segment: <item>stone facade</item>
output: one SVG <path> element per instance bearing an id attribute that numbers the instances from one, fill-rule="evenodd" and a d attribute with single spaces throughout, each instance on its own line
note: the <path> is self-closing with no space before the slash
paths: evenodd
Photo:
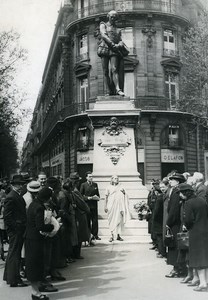
<path id="1" fill-rule="evenodd" d="M 199 1 L 192 0 L 134 1 L 130 0 L 126 1 L 85 0 L 65 1 L 59 13 L 42 80 L 42 88 L 38 97 L 31 125 L 31 130 L 27 137 L 23 151 L 23 160 L 22 169 L 29 171 L 35 175 L 41 170 L 45 170 L 48 175 L 54 175 L 66 178 L 70 172 L 77 170 L 83 178 L 86 171 L 93 170 L 94 140 L 95 128 L 93 119 L 89 112 L 95 110 L 99 96 L 104 96 L 106 92 L 104 84 L 101 61 L 97 54 L 97 44 L 99 36 L 99 21 L 106 21 L 106 14 L 113 9 L 117 9 L 119 16 L 118 26 L 122 29 L 123 38 L 130 49 L 130 54 L 125 59 L 125 92 L 134 104 L 135 110 L 138 110 L 138 121 L 131 124 L 131 114 L 126 110 L 126 126 L 134 131 L 135 145 L 136 169 L 139 173 L 143 184 L 148 186 L 152 178 L 161 178 L 173 169 L 191 172 L 197 171 L 204 172 L 208 177 L 206 163 L 208 154 L 207 132 L 205 128 L 194 122 L 192 115 L 177 111 L 177 101 L 181 68 L 180 57 L 182 49 L 182 35 L 189 22 L 193 22 L 197 16 L 196 12 L 201 9 Z M 97 127 L 103 128 L 106 118 L 113 117 L 114 109 L 106 115 L 100 114 Z"/>

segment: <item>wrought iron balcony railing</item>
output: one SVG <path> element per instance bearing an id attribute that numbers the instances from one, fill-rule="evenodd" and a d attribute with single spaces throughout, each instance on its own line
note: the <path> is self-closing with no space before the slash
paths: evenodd
<path id="1" fill-rule="evenodd" d="M 123 0 L 117 0 L 113 1 L 103 1 L 106 3 L 100 4 L 93 4 L 85 7 L 81 9 L 77 10 L 71 15 L 70 22 L 71 23 L 77 20 L 81 19 L 95 15 L 106 13 L 106 14 L 111 10 L 115 10 L 119 12 L 158 12 L 170 14 L 182 17 L 188 19 L 186 14 L 181 5 L 175 4 L 173 0 L 131 0 L 121 1 Z"/>

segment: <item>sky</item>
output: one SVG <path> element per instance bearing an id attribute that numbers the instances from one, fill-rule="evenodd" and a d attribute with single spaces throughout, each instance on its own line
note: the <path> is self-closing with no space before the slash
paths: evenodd
<path id="1" fill-rule="evenodd" d="M 28 58 L 26 63 L 22 67 L 18 74 L 17 83 L 20 88 L 26 90 L 28 97 L 25 107 L 31 108 L 33 110 L 41 84 L 42 75 L 55 26 L 59 10 L 62 0 L 0 0 L 0 30 L 9 30 L 12 28 L 21 35 L 20 42 L 22 46 L 28 50 Z M 30 123 L 29 119 L 19 131 L 18 138 L 19 142 L 20 149 L 28 131 Z"/>

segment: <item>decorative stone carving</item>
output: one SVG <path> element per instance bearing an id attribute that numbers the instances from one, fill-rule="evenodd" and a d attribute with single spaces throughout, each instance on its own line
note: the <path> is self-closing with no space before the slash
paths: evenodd
<path id="1" fill-rule="evenodd" d="M 157 34 L 156 33 L 156 29 L 150 24 L 148 24 L 142 29 L 142 33 L 146 35 L 147 37 L 147 46 L 148 48 L 152 48 L 153 42 L 153 38 L 152 40 L 153 35 Z"/>
<path id="2" fill-rule="evenodd" d="M 126 149 L 131 143 L 131 138 L 128 136 L 119 123 L 119 121 L 116 117 L 112 117 L 110 120 L 110 125 L 105 127 L 107 128 L 105 130 L 102 134 L 102 138 L 98 140 L 98 145 L 102 147 L 104 151 L 110 158 L 113 164 L 116 165 L 120 159 L 124 154 Z"/>

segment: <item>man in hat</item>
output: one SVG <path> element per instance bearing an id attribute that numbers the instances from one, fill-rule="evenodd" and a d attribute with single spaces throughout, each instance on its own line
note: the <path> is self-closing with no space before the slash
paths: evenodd
<path id="1" fill-rule="evenodd" d="M 97 183 L 93 182 L 93 175 L 91 171 L 86 172 L 86 182 L 82 183 L 80 189 L 80 191 L 84 198 L 90 210 L 90 214 L 88 216 L 88 225 L 91 236 L 90 244 L 93 245 L 93 240 L 101 240 L 101 239 L 98 235 L 98 202 L 100 197 Z"/>
<path id="2" fill-rule="evenodd" d="M 173 173 L 169 178 L 169 182 L 171 187 L 170 195 L 170 199 L 168 205 L 168 216 L 166 226 L 168 229 L 169 227 L 172 232 L 176 241 L 176 238 L 177 234 L 180 230 L 181 223 L 180 208 L 181 210 L 180 203 L 180 194 L 179 189 L 178 187 L 180 183 L 184 183 L 186 179 L 185 178 L 182 174 L 177 173 Z M 168 248 L 167 259 L 167 264 L 173 266 L 173 270 L 165 277 L 170 278 L 179 277 L 186 274 L 183 274 L 184 270 L 182 270 L 180 265 L 179 265 L 177 261 L 178 255 L 178 250 L 176 244 L 174 247 Z"/>
<path id="3" fill-rule="evenodd" d="M 20 274 L 21 252 L 23 244 L 23 237 L 25 233 L 26 225 L 26 205 L 24 200 L 21 194 L 21 189 L 25 182 L 22 176 L 17 174 L 13 176 L 11 183 L 12 189 L 8 195 L 6 196 L 4 208 L 4 220 L 9 239 L 9 247 L 5 267 L 3 278 L 11 287 L 23 287 L 28 286 L 21 279 Z"/>

